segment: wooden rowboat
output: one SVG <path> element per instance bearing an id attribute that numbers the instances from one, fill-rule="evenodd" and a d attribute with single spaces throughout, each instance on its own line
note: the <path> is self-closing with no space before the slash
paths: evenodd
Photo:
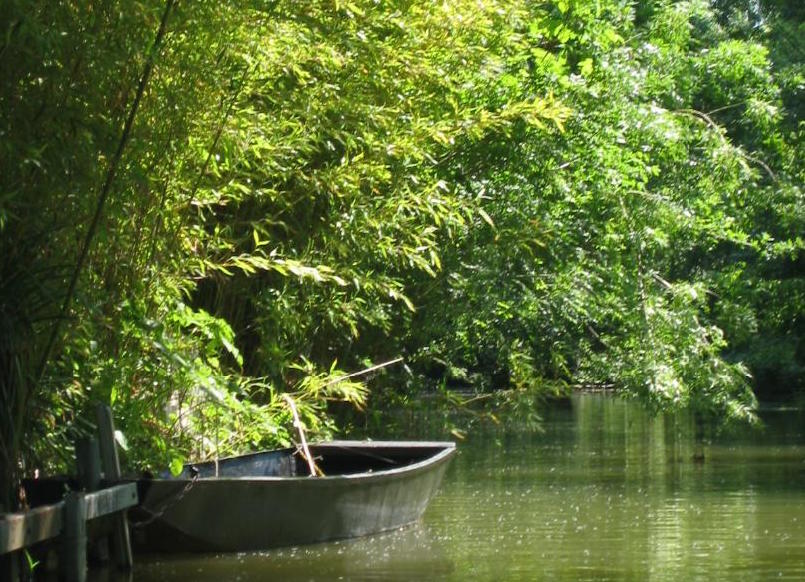
<path id="1" fill-rule="evenodd" d="M 133 521 L 141 520 L 146 524 L 134 529 L 134 544 L 147 550 L 169 552 L 249 551 L 361 536 L 398 528 L 419 520 L 437 489 L 456 448 L 452 442 L 396 442 L 334 441 L 310 446 L 310 450 L 324 476 L 310 478 L 306 462 L 294 449 L 268 451 L 187 466 L 179 476 L 137 481 L 141 507 L 132 514 Z"/>

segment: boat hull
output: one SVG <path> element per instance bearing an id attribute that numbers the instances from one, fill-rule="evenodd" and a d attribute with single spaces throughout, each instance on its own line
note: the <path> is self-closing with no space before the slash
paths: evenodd
<path id="1" fill-rule="evenodd" d="M 387 468 L 374 468 L 361 472 L 320 477 L 290 476 L 247 476 L 189 479 L 158 479 L 140 482 L 140 492 L 143 510 L 141 514 L 149 523 L 135 532 L 134 541 L 147 550 L 170 552 L 251 551 L 283 546 L 307 544 L 366 535 L 398 528 L 419 520 L 438 488 L 455 450 L 454 443 L 366 443 L 342 441 L 313 447 L 314 456 L 341 449 L 341 457 L 334 465 L 349 465 L 345 449 L 360 458 L 403 459 L 406 452 L 420 448 L 420 456 L 402 466 Z"/>

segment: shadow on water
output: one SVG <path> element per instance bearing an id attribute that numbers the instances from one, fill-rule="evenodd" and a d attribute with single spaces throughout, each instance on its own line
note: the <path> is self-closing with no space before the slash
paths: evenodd
<path id="1" fill-rule="evenodd" d="M 522 581 L 540 580 L 717 580 L 805 579 L 805 410 L 768 407 L 762 411 L 765 430 L 713 435 L 704 443 L 698 442 L 692 421 L 682 416 L 650 418 L 635 404 L 598 394 L 576 394 L 569 405 L 546 409 L 541 431 L 530 428 L 487 429 L 474 432 L 462 443 L 440 491 L 420 524 L 394 532 L 356 540 L 256 553 L 213 556 L 139 556 L 131 579 L 135 582 L 185 580 L 355 580 Z M 435 423 L 419 417 L 407 428 L 394 428 L 395 436 L 424 438 L 443 437 Z"/>

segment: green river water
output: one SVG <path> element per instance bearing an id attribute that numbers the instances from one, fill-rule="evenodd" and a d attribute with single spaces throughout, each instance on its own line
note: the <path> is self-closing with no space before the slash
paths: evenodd
<path id="1" fill-rule="evenodd" d="M 138 557 L 131 579 L 135 582 L 186 580 L 280 581 L 393 580 L 464 581 L 601 580 L 805 580 L 805 410 L 770 406 L 761 412 L 766 430 L 711 437 L 700 450 L 693 442 L 691 422 L 676 418 L 648 418 L 637 405 L 604 395 L 580 393 L 567 404 L 546 409 L 542 430 L 479 431 L 464 440 L 440 490 L 421 523 L 395 532 L 355 540 L 257 553 L 194 557 Z"/>

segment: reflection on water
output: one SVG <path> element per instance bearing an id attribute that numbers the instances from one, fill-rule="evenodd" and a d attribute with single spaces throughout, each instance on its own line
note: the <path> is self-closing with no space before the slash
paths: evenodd
<path id="1" fill-rule="evenodd" d="M 725 580 L 805 579 L 805 412 L 796 410 L 770 410 L 763 413 L 767 430 L 715 438 L 704 447 L 704 461 L 693 440 L 691 422 L 678 418 L 649 418 L 636 406 L 604 395 L 576 395 L 571 404 L 547 411 L 543 432 L 515 431 L 476 434 L 460 445 L 460 451 L 422 523 L 396 532 L 362 539 L 251 554 L 196 557 L 138 557 L 132 580 L 139 582 L 162 580 L 357 580 L 600 580 Z M 419 434 L 419 438 L 443 436 Z"/>
<path id="2" fill-rule="evenodd" d="M 269 579 L 287 581 L 332 580 L 381 580 L 402 581 L 426 579 L 449 579 L 454 570 L 452 559 L 443 551 L 444 547 L 433 538 L 428 528 L 422 523 L 401 530 L 360 539 L 308 546 L 287 548 L 258 553 L 222 555 L 218 556 L 157 559 L 138 565 L 136 580 L 148 579 L 171 580 L 234 580 L 245 581 Z"/>

